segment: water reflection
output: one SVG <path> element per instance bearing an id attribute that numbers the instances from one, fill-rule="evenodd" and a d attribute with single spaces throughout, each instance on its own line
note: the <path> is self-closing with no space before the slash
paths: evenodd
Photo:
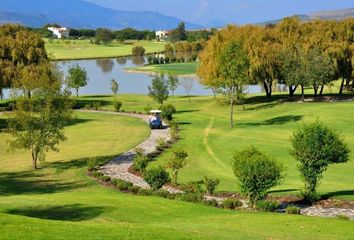
<path id="1" fill-rule="evenodd" d="M 142 56 L 133 56 L 132 59 L 133 64 L 134 64 L 138 66 L 144 65 L 145 63 L 145 58 Z"/>
<path id="2" fill-rule="evenodd" d="M 123 57 L 119 58 L 116 58 L 116 62 L 120 65 L 125 65 L 127 62 L 127 58 Z"/>
<path id="3" fill-rule="evenodd" d="M 101 68 L 102 73 L 108 73 L 112 72 L 114 65 L 114 61 L 111 59 L 97 59 L 96 61 L 96 65 Z"/>

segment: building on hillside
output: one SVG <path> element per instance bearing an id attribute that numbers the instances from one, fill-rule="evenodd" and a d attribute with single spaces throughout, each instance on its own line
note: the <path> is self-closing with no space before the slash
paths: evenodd
<path id="1" fill-rule="evenodd" d="M 156 31 L 155 34 L 156 34 L 156 38 L 159 40 L 166 40 L 168 36 L 168 31 L 160 30 L 161 31 Z"/>
<path id="2" fill-rule="evenodd" d="M 52 32 L 53 34 L 53 36 L 57 37 L 59 39 L 64 38 L 68 38 L 69 36 L 69 30 L 67 28 L 63 27 L 59 28 L 55 27 L 48 27 L 48 30 Z"/>

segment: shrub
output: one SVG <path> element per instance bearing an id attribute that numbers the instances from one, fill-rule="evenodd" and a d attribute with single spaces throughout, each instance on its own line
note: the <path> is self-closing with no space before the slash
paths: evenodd
<path id="1" fill-rule="evenodd" d="M 133 161 L 133 165 L 132 166 L 135 171 L 139 171 L 139 172 L 143 173 L 148 165 L 148 164 L 150 160 L 148 156 L 146 155 L 137 154 Z"/>
<path id="2" fill-rule="evenodd" d="M 189 202 L 197 203 L 202 202 L 203 202 L 204 198 L 205 197 L 201 194 L 199 193 L 194 193 L 188 192 L 190 193 L 186 193 L 178 195 L 178 199 L 182 201 Z"/>
<path id="3" fill-rule="evenodd" d="M 162 117 L 170 121 L 171 119 L 172 121 L 173 114 L 177 113 L 176 112 L 176 108 L 172 105 L 170 104 L 166 104 L 161 106 L 160 105 L 161 115 Z"/>
<path id="4" fill-rule="evenodd" d="M 114 179 L 111 181 L 113 185 L 115 185 L 118 190 L 123 191 L 129 190 L 133 185 L 133 183 L 125 181 L 121 179 Z"/>
<path id="5" fill-rule="evenodd" d="M 300 163 L 298 166 L 305 184 L 303 193 L 305 200 L 312 201 L 317 199 L 316 189 L 324 171 L 325 171 L 330 164 L 344 163 L 348 161 L 350 151 L 342 136 L 341 136 L 333 130 L 327 127 L 319 121 L 307 125 L 305 124 L 296 130 L 293 134 L 291 141 L 293 148 L 292 154 Z"/>
<path id="6" fill-rule="evenodd" d="M 267 212 L 273 212 L 278 209 L 279 205 L 279 203 L 275 201 L 257 201 L 256 204 L 256 208 L 259 210 Z"/>
<path id="7" fill-rule="evenodd" d="M 97 161 L 95 157 L 91 157 L 93 158 L 89 158 L 87 161 L 87 163 L 88 171 L 92 171 L 96 169 Z"/>
<path id="8" fill-rule="evenodd" d="M 185 184 L 181 184 L 179 187 L 180 187 L 181 191 L 188 193 L 203 193 L 203 190 L 199 182 L 189 182 Z"/>
<path id="9" fill-rule="evenodd" d="M 171 169 L 172 173 L 172 177 L 173 183 L 177 184 L 177 180 L 179 171 L 187 164 L 188 153 L 184 151 L 175 151 L 174 153 L 173 151 L 173 156 L 168 160 L 167 164 L 167 168 Z"/>
<path id="10" fill-rule="evenodd" d="M 157 190 L 161 188 L 165 183 L 169 181 L 169 175 L 167 171 L 162 167 L 161 166 L 157 168 L 152 168 L 145 171 L 144 174 L 144 179 L 150 186 L 153 190 Z"/>
<path id="11" fill-rule="evenodd" d="M 154 192 L 152 189 L 145 189 L 141 188 L 140 190 L 139 188 L 138 195 L 145 196 L 152 196 Z"/>
<path id="12" fill-rule="evenodd" d="M 272 187 L 278 185 L 283 177 L 282 173 L 284 169 L 282 165 L 278 164 L 277 162 L 255 148 L 251 147 L 239 152 L 237 152 L 234 157 L 233 168 L 234 174 L 238 179 L 242 192 L 247 196 L 249 200 L 252 207 L 256 201 L 263 199 L 266 195 L 268 190 Z"/>
<path id="13" fill-rule="evenodd" d="M 141 46 L 136 46 L 134 47 L 133 47 L 132 51 L 132 55 L 135 56 L 142 56 L 144 55 L 146 50 Z"/>
<path id="14" fill-rule="evenodd" d="M 153 62 L 153 57 L 151 56 L 150 55 L 147 59 L 148 64 L 151 65 Z"/>
<path id="15" fill-rule="evenodd" d="M 218 201 L 214 199 L 209 199 L 211 200 L 204 200 L 201 202 L 205 205 L 216 207 L 220 206 L 219 205 Z"/>
<path id="16" fill-rule="evenodd" d="M 86 104 L 85 103 L 84 108 L 88 110 L 92 108 L 91 104 Z"/>
<path id="17" fill-rule="evenodd" d="M 168 146 L 167 145 L 167 144 L 164 138 L 158 138 L 156 142 L 156 150 L 161 151 Z"/>
<path id="18" fill-rule="evenodd" d="M 96 171 L 92 173 L 92 176 L 96 178 L 101 178 L 104 174 L 102 172 Z"/>
<path id="19" fill-rule="evenodd" d="M 115 110 L 117 112 L 119 112 L 122 106 L 122 102 L 118 101 L 117 100 L 114 104 Z"/>
<path id="20" fill-rule="evenodd" d="M 96 101 L 92 103 L 92 107 L 96 110 L 100 110 L 101 108 L 101 102 L 100 101 Z"/>
<path id="21" fill-rule="evenodd" d="M 299 207 L 288 205 L 290 206 L 287 206 L 286 210 L 285 210 L 287 214 L 300 214 L 300 209 Z"/>
<path id="22" fill-rule="evenodd" d="M 233 198 L 228 198 L 224 200 L 223 200 L 221 205 L 222 205 L 223 208 L 232 209 L 234 209 L 242 206 L 243 205 L 241 201 L 237 199 Z"/>
<path id="23" fill-rule="evenodd" d="M 127 189 L 133 193 L 138 194 L 138 192 L 139 192 L 141 188 L 138 186 L 133 186 L 135 185 L 131 186 Z"/>
<path id="24" fill-rule="evenodd" d="M 175 198 L 175 194 L 173 194 L 166 190 L 160 189 L 159 190 L 154 192 L 153 195 L 169 199 L 173 199 Z"/>
<path id="25" fill-rule="evenodd" d="M 206 190 L 209 195 L 213 195 L 217 186 L 218 186 L 220 182 L 219 179 L 217 179 L 207 178 L 205 175 L 204 179 L 204 183 L 205 187 Z"/>
<path id="26" fill-rule="evenodd" d="M 152 106 L 149 104 L 145 106 L 144 109 L 144 110 L 146 114 L 150 114 L 151 109 L 152 111 Z"/>
<path id="27" fill-rule="evenodd" d="M 102 175 L 100 178 L 103 182 L 107 182 L 111 180 L 111 177 L 106 175 Z"/>
<path id="28" fill-rule="evenodd" d="M 145 154 L 144 149 L 140 147 L 135 147 L 134 150 L 137 156 L 140 156 Z"/>

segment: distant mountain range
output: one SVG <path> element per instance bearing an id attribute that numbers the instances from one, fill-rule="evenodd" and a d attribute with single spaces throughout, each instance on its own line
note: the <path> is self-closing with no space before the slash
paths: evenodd
<path id="1" fill-rule="evenodd" d="M 167 16 L 157 12 L 146 11 L 142 12 L 124 11 L 115 10 L 103 7 L 81 0 L 0 0 L 0 23 L 18 23 L 32 27 L 39 27 L 49 23 L 56 23 L 67 27 L 76 28 L 89 28 L 93 29 L 103 27 L 114 29 L 120 29 L 129 27 L 139 29 L 148 29 L 155 30 L 176 28 L 178 24 L 182 20 L 175 17 Z M 186 22 L 187 29 L 198 29 L 203 27 L 194 23 Z"/>
<path id="2" fill-rule="evenodd" d="M 298 17 L 303 21 L 307 21 L 315 19 L 328 19 L 339 20 L 344 19 L 350 17 L 354 17 L 354 8 L 348 8 L 350 9 L 346 9 L 327 11 L 321 11 L 309 14 L 294 15 Z M 272 20 L 259 23 L 259 24 L 263 25 L 268 24 L 275 24 L 281 21 L 283 19 L 274 19 L 276 20 Z"/>
<path id="3" fill-rule="evenodd" d="M 160 30 L 162 29 L 167 30 L 175 28 L 182 20 L 175 17 L 167 16 L 157 12 L 145 11 L 141 12 L 135 11 L 120 11 L 104 7 L 81 0 L 0 0 L 0 24 L 7 23 L 18 23 L 32 27 L 40 27 L 49 23 L 56 23 L 65 27 L 78 28 L 88 28 L 93 29 L 103 27 L 113 29 L 133 28 L 140 29 Z M 340 10 L 316 12 L 311 14 L 303 15 L 296 15 L 305 21 L 317 18 L 326 19 L 342 19 L 348 17 L 354 17 L 354 8 Z M 213 21 L 203 26 L 190 22 L 186 22 L 187 29 L 195 29 L 219 27 L 225 26 L 227 24 L 219 21 Z M 282 19 L 278 19 L 259 23 L 260 24 L 277 23 Z"/>

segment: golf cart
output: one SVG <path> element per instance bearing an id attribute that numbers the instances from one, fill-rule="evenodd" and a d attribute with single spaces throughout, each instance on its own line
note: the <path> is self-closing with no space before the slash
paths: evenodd
<path id="1" fill-rule="evenodd" d="M 163 127 L 161 117 L 160 118 L 161 111 L 159 110 L 151 110 L 150 112 L 149 125 L 151 129 L 161 129 Z"/>

